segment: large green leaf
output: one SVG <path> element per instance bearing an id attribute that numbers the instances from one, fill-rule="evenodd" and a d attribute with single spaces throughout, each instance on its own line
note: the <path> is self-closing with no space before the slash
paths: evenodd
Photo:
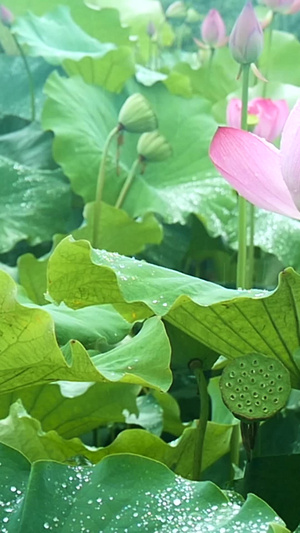
<path id="1" fill-rule="evenodd" d="M 48 258 L 38 259 L 32 254 L 28 253 L 20 256 L 18 260 L 18 273 L 19 281 L 23 289 L 25 289 L 27 295 L 31 301 L 39 305 L 45 305 L 47 302 L 44 296 L 47 288 L 47 268 Z"/>
<path id="2" fill-rule="evenodd" d="M 85 57 L 79 61 L 72 60 L 68 59 L 63 62 L 63 66 L 68 75 L 80 75 L 87 83 L 99 85 L 110 91 L 118 93 L 122 90 L 126 81 L 131 78 L 135 71 L 133 52 L 129 47 L 121 47 L 108 53 L 102 58 L 96 58 Z"/>
<path id="3" fill-rule="evenodd" d="M 73 20 L 70 13 L 70 9 L 66 6 L 59 6 L 53 11 L 41 17 L 38 17 L 31 13 L 17 19 L 13 27 L 13 31 L 21 45 L 26 45 L 26 51 L 33 56 L 41 56 L 55 64 L 60 64 L 64 59 L 69 58 L 77 61 L 85 57 L 101 57 L 110 51 L 116 48 L 114 44 L 110 43 L 101 43 L 84 32 Z"/>
<path id="4" fill-rule="evenodd" d="M 110 445 L 102 448 L 91 448 L 83 444 L 79 438 L 65 439 L 55 431 L 44 432 L 39 421 L 29 416 L 19 400 L 11 405 L 9 415 L 4 419 L 0 421 L 0 442 L 19 450 L 32 462 L 43 459 L 49 459 L 62 462 L 67 461 L 71 462 L 76 455 L 84 457 L 93 463 L 97 463 L 107 456 L 123 453 L 131 453 L 151 458 L 163 463 L 176 473 L 188 478 L 192 477 L 196 429 L 187 428 L 178 440 L 168 444 L 154 434 L 140 429 L 133 429 L 122 431 Z M 208 423 L 204 445 L 202 466 L 203 471 L 229 451 L 232 426 L 212 423 Z"/>
<path id="5" fill-rule="evenodd" d="M 70 216 L 71 198 L 70 186 L 60 170 L 52 171 L 32 169 L 17 163 L 3 156 L 0 156 L 0 186 L 1 190 L 0 207 L 1 214 L 0 221 L 0 253 L 8 251 L 19 241 L 25 239 L 32 245 L 51 240 L 54 233 L 61 232 L 66 232 L 67 222 Z"/>
<path id="6" fill-rule="evenodd" d="M 76 339 L 88 349 L 105 350 L 110 345 L 114 345 L 120 342 L 131 331 L 132 325 L 125 320 L 111 305 L 105 305 L 93 306 L 85 309 L 73 310 L 62 304 L 59 306 L 48 304 L 43 307 L 53 318 L 55 325 L 55 332 L 59 344 L 64 345 L 71 339 Z M 29 307 L 36 308 L 34 305 L 28 304 Z"/>
<path id="7" fill-rule="evenodd" d="M 57 167 L 52 157 L 52 135 L 48 132 L 43 131 L 39 123 L 33 122 L 18 130 L 0 135 L 0 154 L 16 162 L 31 168 L 34 169 L 53 169 Z"/>
<path id="8" fill-rule="evenodd" d="M 300 344 L 298 321 L 300 290 L 300 276 L 291 269 L 283 271 L 278 288 L 275 292 L 229 290 L 217 285 L 156 266 L 102 251 L 92 250 L 87 241 L 73 241 L 66 238 L 56 249 L 49 263 L 49 290 L 53 298 L 59 302 L 64 300 L 70 307 L 81 307 L 98 303 L 113 303 L 131 320 L 133 316 L 155 314 L 162 316 L 169 322 L 214 350 L 231 358 L 255 351 L 278 358 L 290 370 L 293 387 L 300 387 L 300 372 L 293 358 L 293 354 Z"/>
<path id="9" fill-rule="evenodd" d="M 0 65 L 2 80 L 0 95 L 0 116 L 12 115 L 21 117 L 30 120 L 31 116 L 30 92 L 29 91 L 28 76 L 21 57 L 19 56 L 8 56 L 2 53 L 0 56 Z M 45 99 L 42 91 L 45 81 L 52 69 L 42 58 L 27 58 L 34 86 L 35 96 L 35 101 L 37 116 L 39 116 Z"/>
<path id="10" fill-rule="evenodd" d="M 174 71 L 179 74 L 184 75 L 190 81 L 192 93 L 200 95 L 213 102 L 217 102 L 225 97 L 236 89 L 240 88 L 240 84 L 237 80 L 238 65 L 234 61 L 228 47 L 216 50 L 211 66 L 208 60 L 203 66 L 193 69 L 189 62 L 182 62 L 174 65 Z"/>
<path id="11" fill-rule="evenodd" d="M 119 110 L 126 95 L 133 92 L 141 92 L 148 98 L 157 114 L 161 131 L 167 138 L 173 148 L 173 156 L 165 162 L 149 164 L 143 176 L 138 173 L 124 203 L 124 209 L 133 217 L 140 216 L 149 211 L 159 213 L 168 222 L 183 222 L 191 212 L 197 213 L 210 227 L 215 233 L 220 226 L 219 216 L 225 208 L 229 211 L 236 202 L 227 183 L 212 172 L 212 165 L 208 156 L 208 149 L 216 124 L 210 115 L 211 109 L 210 104 L 204 99 L 197 97 L 188 100 L 173 95 L 160 83 L 148 88 L 132 83 L 127 86 L 127 93 L 119 97 L 111 94 L 98 87 L 88 86 L 78 78 L 65 79 L 55 74 L 49 78 L 45 90 L 49 97 L 44 108 L 43 119 L 44 128 L 53 130 L 55 134 L 54 147 L 54 157 L 71 181 L 73 189 L 87 201 L 94 200 L 96 188 L 96 178 L 105 140 L 109 132 L 117 123 Z M 111 148 L 104 194 L 104 200 L 111 204 L 115 203 L 130 167 L 136 158 L 136 135 L 127 135 L 125 145 L 121 149 L 120 176 L 116 170 L 115 158 L 116 146 Z M 223 199 L 219 206 L 219 198 Z"/>
<path id="12" fill-rule="evenodd" d="M 101 248 L 113 252 L 117 252 L 126 255 L 133 255 L 139 253 L 144 249 L 146 244 L 159 244 L 163 238 L 162 228 L 153 214 L 149 213 L 137 220 L 132 219 L 124 210 L 118 209 L 103 202 L 101 207 L 100 224 L 99 239 L 101 243 Z M 82 226 L 71 233 L 77 239 L 87 239 L 92 241 L 93 231 L 94 209 L 94 203 L 90 203 L 85 206 L 84 213 L 84 222 Z"/>
<path id="13" fill-rule="evenodd" d="M 34 533 L 45 530 L 57 529 L 62 533 L 76 529 L 95 531 L 127 531 L 133 533 L 141 529 L 149 533 L 164 532 L 176 531 L 196 531 L 221 533 L 223 528 L 230 533 L 252 533 L 254 529 L 266 529 L 271 522 L 276 525 L 282 523 L 273 510 L 258 497 L 250 495 L 244 504 L 236 494 L 232 500 L 214 484 L 210 482 L 192 482 L 175 475 L 166 467 L 152 460 L 132 455 L 119 455 L 106 458 L 94 467 L 71 467 L 54 462 L 39 461 L 33 465 L 30 472 L 29 465 L 23 457 L 15 451 L 5 446 L 0 446 L 1 461 L 7 466 L 1 469 L 0 482 L 4 505 L 0 507 L 0 518 L 4 522 L 7 533 Z M 22 475 L 14 475 L 22 467 Z M 12 492 L 11 479 L 15 479 Z"/>
<path id="14" fill-rule="evenodd" d="M 28 413 L 40 422 L 45 432 L 55 430 L 62 437 L 66 439 L 77 437 L 98 427 L 114 423 L 124 423 L 126 418 L 123 411 L 137 415 L 138 411 L 136 403 L 136 397 L 140 390 L 140 386 L 117 383 L 91 383 L 59 382 L 58 384 L 54 383 L 20 389 L 9 394 L 1 394 L 0 419 L 6 418 L 9 414 L 10 406 L 20 398 Z"/>
<path id="15" fill-rule="evenodd" d="M 78 25 L 87 33 L 103 42 L 112 42 L 119 45 L 129 44 L 129 33 L 128 28 L 121 25 L 118 11 L 114 9 L 104 9 L 100 11 L 96 11 L 87 7 L 81 0 L 72 0 L 69 6 L 73 18 Z M 58 0 L 44 0 L 41 4 L 40 0 L 7 0 L 5 4 L 17 16 L 26 14 L 28 10 L 37 15 L 43 15 L 57 7 L 59 3 Z"/>
<path id="16" fill-rule="evenodd" d="M 300 45 L 298 40 L 294 34 L 277 31 L 275 31 L 272 40 L 272 44 L 270 53 L 270 57 L 268 57 L 268 48 L 266 45 L 260 60 L 260 67 L 263 73 L 266 68 L 268 69 L 268 79 L 271 81 L 276 81 L 288 83 L 299 86 L 300 84 L 300 69 L 294 58 L 298 56 L 300 52 Z"/>
<path id="17" fill-rule="evenodd" d="M 125 83 L 133 74 L 135 70 L 132 50 L 128 47 L 117 48 L 112 42 L 104 43 L 88 35 L 73 21 L 69 8 L 65 6 L 60 6 L 53 11 L 39 18 L 31 13 L 19 19 L 14 26 L 14 33 L 31 56 L 41 56 L 50 62 L 63 65 L 68 74 L 81 75 L 86 82 L 102 85 L 109 90 L 119 92 Z"/>
<path id="18" fill-rule="evenodd" d="M 170 352 L 170 345 L 162 323 L 158 318 L 153 318 L 145 322 L 139 334 L 132 338 L 129 342 L 119 346 L 108 352 L 91 358 L 83 346 L 78 340 L 72 340 L 64 349 L 64 355 L 58 346 L 55 335 L 54 322 L 50 315 L 42 309 L 33 309 L 20 305 L 16 299 L 16 287 L 12 279 L 5 272 L 0 272 L 1 331 L 0 344 L 0 350 L 2 355 L 0 365 L 0 392 L 8 392 L 27 386 L 59 380 L 82 381 L 119 381 L 168 390 L 171 383 L 171 373 L 169 368 Z"/>
<path id="19" fill-rule="evenodd" d="M 95 9 L 116 8 L 119 12 L 121 21 L 125 26 L 130 25 L 130 34 L 138 37 L 138 45 L 139 53 L 146 59 L 148 59 L 149 49 L 149 37 L 147 33 L 147 26 L 151 20 L 159 30 L 161 43 L 164 45 L 170 45 L 173 41 L 174 37 L 171 28 L 165 21 L 165 16 L 161 4 L 159 0 L 144 0 L 141 2 L 136 2 L 136 0 L 85 0 L 85 4 Z"/>

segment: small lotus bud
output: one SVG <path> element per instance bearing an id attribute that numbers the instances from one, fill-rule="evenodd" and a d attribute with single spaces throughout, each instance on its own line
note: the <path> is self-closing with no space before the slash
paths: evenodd
<path id="1" fill-rule="evenodd" d="M 185 22 L 193 24 L 198 22 L 201 20 L 201 16 L 198 11 L 197 11 L 193 8 L 189 8 L 187 11 Z"/>
<path id="2" fill-rule="evenodd" d="M 243 9 L 234 26 L 230 36 L 229 45 L 233 57 L 238 63 L 245 64 L 250 64 L 256 62 L 262 51 L 263 47 L 263 34 L 261 26 L 255 14 L 251 1 L 247 1 Z"/>
<path id="3" fill-rule="evenodd" d="M 172 154 L 172 150 L 171 145 L 158 131 L 155 131 L 142 134 L 138 142 L 137 149 L 139 155 L 141 159 L 146 161 L 157 162 L 162 161 L 168 158 Z"/>
<path id="4" fill-rule="evenodd" d="M 11 26 L 14 21 L 14 16 L 12 12 L 7 8 L 3 5 L 0 5 L 0 19 L 3 25 L 8 26 L 6 27 L 11 27 Z"/>
<path id="5" fill-rule="evenodd" d="M 203 42 L 212 48 L 220 47 L 225 45 L 227 41 L 226 34 L 226 29 L 225 24 L 219 12 L 215 9 L 211 9 L 205 17 L 201 26 L 201 34 Z"/>
<path id="6" fill-rule="evenodd" d="M 140 133 L 156 130 L 158 125 L 157 118 L 148 101 L 144 96 L 138 93 L 136 93 L 127 98 L 120 111 L 118 119 L 120 130 L 125 130 L 132 133 Z"/>
<path id="7" fill-rule="evenodd" d="M 149 21 L 148 25 L 147 26 L 147 33 L 150 38 L 153 38 L 156 34 L 156 28 L 154 23 L 152 22 L 154 21 Z"/>
<path id="8" fill-rule="evenodd" d="M 172 19 L 183 19 L 186 17 L 187 13 L 186 7 L 182 1 L 176 1 L 169 5 L 169 6 L 166 11 L 166 17 Z"/>

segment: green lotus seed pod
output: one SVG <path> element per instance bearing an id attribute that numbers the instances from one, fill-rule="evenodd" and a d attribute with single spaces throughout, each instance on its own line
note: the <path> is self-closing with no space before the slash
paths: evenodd
<path id="1" fill-rule="evenodd" d="M 148 161 L 157 162 L 162 161 L 168 158 L 172 154 L 172 150 L 171 146 L 165 138 L 157 131 L 145 133 L 141 136 L 138 142 L 137 149 L 139 155 L 143 160 Z"/>
<path id="2" fill-rule="evenodd" d="M 243 421 L 250 422 L 264 420 L 273 416 L 286 405 L 288 399 L 291 391 L 290 376 L 289 372 L 283 364 L 276 359 L 257 353 L 242 356 L 230 362 L 225 368 L 220 379 L 220 387 L 223 400 L 226 405 L 235 416 Z"/>
<path id="3" fill-rule="evenodd" d="M 118 119 L 120 129 L 123 129 L 132 133 L 141 133 L 154 130 L 158 128 L 157 118 L 148 101 L 144 96 L 138 93 L 136 93 L 127 98 L 120 111 Z"/>
<path id="4" fill-rule="evenodd" d="M 176 1 L 171 4 L 170 4 L 165 13 L 167 18 L 172 19 L 183 19 L 186 17 L 187 11 L 185 6 L 183 2 L 181 1 Z"/>

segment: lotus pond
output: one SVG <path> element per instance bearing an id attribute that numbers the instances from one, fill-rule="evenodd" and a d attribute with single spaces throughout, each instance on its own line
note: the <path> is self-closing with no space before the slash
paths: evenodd
<path id="1" fill-rule="evenodd" d="M 300 0 L 262 0 L 258 2 L 195 0 L 8 0 L 0 8 L 1 73 L 0 108 L 0 530 L 4 533 L 119 533 L 194 533 L 300 533 L 300 42 Z"/>

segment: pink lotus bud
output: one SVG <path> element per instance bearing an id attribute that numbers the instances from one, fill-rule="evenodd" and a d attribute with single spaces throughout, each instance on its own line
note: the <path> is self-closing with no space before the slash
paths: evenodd
<path id="1" fill-rule="evenodd" d="M 263 47 L 263 34 L 261 26 L 257 18 L 253 7 L 251 1 L 247 1 L 232 30 L 229 41 L 229 46 L 233 57 L 238 63 L 245 64 L 250 64 L 256 62 L 262 51 Z"/>
<path id="2" fill-rule="evenodd" d="M 248 110 L 250 121 L 252 116 L 252 124 L 255 125 L 253 132 L 257 135 L 264 138 L 270 142 L 274 141 L 281 133 L 285 123 L 289 114 L 289 109 L 286 100 L 275 100 L 260 98 L 255 98 L 248 103 Z M 231 127 L 240 128 L 241 122 L 241 114 L 242 102 L 238 99 L 232 99 L 229 103 L 227 109 L 227 122 Z"/>
<path id="3" fill-rule="evenodd" d="M 15 18 L 12 12 L 7 8 L 3 5 L 0 5 L 0 19 L 3 25 L 8 26 L 6 27 L 11 27 L 12 23 L 13 23 Z"/>
<path id="4" fill-rule="evenodd" d="M 279 12 L 285 14 L 295 13 L 299 11 L 300 11 L 300 0 L 262 0 L 262 3 L 269 7 L 274 11 Z"/>
<path id="5" fill-rule="evenodd" d="M 203 21 L 201 28 L 201 33 L 202 39 L 210 48 L 214 48 L 223 46 L 227 43 L 226 33 L 226 29 L 225 24 L 219 12 L 215 9 L 211 9 L 206 16 Z"/>

